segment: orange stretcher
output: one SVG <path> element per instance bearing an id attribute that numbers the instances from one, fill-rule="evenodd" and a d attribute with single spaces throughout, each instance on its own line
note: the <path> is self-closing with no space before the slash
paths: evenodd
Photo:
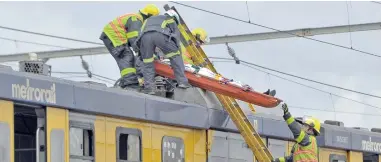
<path id="1" fill-rule="evenodd" d="M 191 85 L 220 94 L 231 97 L 256 105 L 267 108 L 273 108 L 279 105 L 282 101 L 282 100 L 274 97 L 253 91 L 244 91 L 243 89 L 227 84 L 222 84 L 217 80 L 205 77 L 195 74 L 186 71 L 185 73 Z M 155 69 L 157 74 L 171 79 L 175 79 L 173 71 L 170 66 L 159 62 L 155 60 Z"/>

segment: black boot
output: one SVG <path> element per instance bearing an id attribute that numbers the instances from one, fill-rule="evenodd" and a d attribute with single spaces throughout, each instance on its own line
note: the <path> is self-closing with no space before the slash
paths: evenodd
<path id="1" fill-rule="evenodd" d="M 191 87 L 192 86 L 188 83 L 180 83 L 178 86 L 178 88 L 186 89 Z"/>
<path id="2" fill-rule="evenodd" d="M 271 96 L 273 96 L 273 98 L 276 94 L 276 90 L 271 90 L 271 92 L 269 88 L 267 91 L 262 94 L 265 94 Z"/>
<path id="3" fill-rule="evenodd" d="M 122 87 L 123 89 L 132 91 L 139 92 L 141 91 L 141 86 L 138 84 L 129 84 L 131 85 L 126 85 Z"/>
<path id="4" fill-rule="evenodd" d="M 269 95 L 274 97 L 276 94 L 276 90 L 271 90 L 269 94 Z"/>

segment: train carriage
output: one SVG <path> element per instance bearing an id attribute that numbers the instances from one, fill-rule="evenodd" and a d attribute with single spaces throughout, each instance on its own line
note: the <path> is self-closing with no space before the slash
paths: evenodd
<path id="1" fill-rule="evenodd" d="M 14 71 L 6 68 L 0 68 L 0 162 L 7 162 L 121 162 L 221 162 L 254 162 L 255 158 L 226 112 L 215 103 L 211 94 L 196 88 L 192 89 L 187 92 L 178 92 L 173 99 L 169 99 L 116 89 L 100 85 L 70 81 L 52 77 Z M 319 156 L 319 162 L 380 162 L 381 146 L 381 133 L 345 127 L 331 122 L 331 124 L 322 124 L 322 134 L 317 138 L 320 149 Z M 288 155 L 293 144 L 292 135 L 282 118 L 263 114 L 257 114 L 248 116 L 251 122 L 263 138 L 269 149 L 275 157 Z"/>

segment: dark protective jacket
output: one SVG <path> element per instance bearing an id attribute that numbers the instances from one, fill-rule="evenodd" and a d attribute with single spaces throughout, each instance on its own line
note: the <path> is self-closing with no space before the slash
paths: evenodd
<path id="1" fill-rule="evenodd" d="M 140 42 L 140 40 L 143 35 L 148 32 L 159 32 L 164 34 L 165 35 L 169 36 L 169 38 L 175 41 L 179 48 L 180 38 L 180 33 L 176 22 L 173 17 L 166 15 L 158 15 L 156 16 L 152 16 L 145 20 L 141 28 L 141 32 L 136 40 L 135 45 L 136 47 L 140 47 L 141 40 Z"/>

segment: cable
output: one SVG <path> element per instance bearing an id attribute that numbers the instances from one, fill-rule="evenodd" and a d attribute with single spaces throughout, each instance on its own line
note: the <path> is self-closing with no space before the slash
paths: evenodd
<path id="1" fill-rule="evenodd" d="M 372 107 L 377 109 L 381 109 L 380 107 L 375 106 L 362 102 L 352 99 L 346 97 L 331 93 L 332 92 L 325 91 L 309 86 L 292 80 L 273 74 L 267 72 L 253 67 L 244 63 L 242 65 L 253 69 L 276 77 L 287 81 L 292 82 L 299 85 L 309 88 L 325 93 L 329 94 L 331 97 L 334 96 L 348 100 L 358 103 L 363 105 Z M 295 106 L 289 105 L 289 107 L 297 108 L 300 109 L 304 109 L 322 111 L 327 112 L 342 113 L 353 114 L 357 114 L 373 116 L 381 116 L 381 114 L 369 114 L 353 112 L 339 111 L 333 110 L 335 111 L 330 110 L 326 110 L 310 108 L 303 107 L 299 106 Z M 233 63 L 231 60 L 230 63 Z"/>
<path id="2" fill-rule="evenodd" d="M 275 72 L 279 73 L 293 77 L 315 83 L 331 87 L 356 93 L 364 95 L 381 99 L 381 97 L 371 94 L 362 92 L 349 89 L 333 85 L 321 82 L 306 78 L 298 76 L 291 74 L 276 70 L 272 69 L 259 65 L 252 63 L 246 61 L 240 60 L 241 62 L 264 69 Z M 234 59 L 218 57 L 210 57 L 208 58 L 215 59 L 230 60 L 234 60 Z"/>
<path id="3" fill-rule="evenodd" d="M 246 65 L 246 63 L 242 64 L 242 65 L 258 71 L 265 73 L 269 75 L 271 75 L 278 78 L 291 82 L 305 87 L 319 91 L 323 93 L 329 94 L 334 96 L 348 100 L 364 105 L 378 109 L 381 109 L 381 107 L 379 107 L 372 105 L 359 101 L 336 94 L 326 91 L 310 86 L 299 82 L 288 79 L 278 75 L 267 72 L 251 66 L 250 65 Z M 234 59 L 231 59 L 231 63 L 233 60 Z"/>
<path id="4" fill-rule="evenodd" d="M 242 22 L 268 29 L 276 31 L 281 32 L 298 37 L 307 39 L 325 44 L 326 44 L 342 48 L 355 51 L 363 54 L 372 56 L 376 57 L 381 58 L 381 56 L 379 55 L 364 51 L 348 47 L 332 43 L 316 39 L 298 35 L 296 34 L 290 33 L 292 32 L 283 31 L 270 27 L 263 25 L 258 24 L 256 23 L 250 22 L 240 19 L 217 13 L 192 6 L 184 4 L 179 2 L 169 1 L 169 2 L 184 6 L 190 8 L 201 11 L 216 15 L 226 18 Z"/>
<path id="5" fill-rule="evenodd" d="M 265 71 L 255 68 L 249 65 L 243 64 L 241 64 L 247 67 L 251 68 L 255 70 L 260 71 L 264 73 L 268 73 L 266 74 L 271 75 L 273 76 L 287 81 L 292 82 L 299 85 L 312 89 L 328 94 L 332 96 L 332 95 L 337 97 L 345 99 L 361 104 L 378 109 L 381 109 L 381 107 L 379 107 L 372 105 L 359 101 L 336 94 L 326 91 L 320 89 L 307 85 L 306 85 L 302 83 L 285 78 L 278 75 L 269 73 Z"/>
<path id="6" fill-rule="evenodd" d="M 2 26 L 0 26 L 0 28 L 9 30 L 21 32 L 31 34 L 43 36 L 55 38 L 67 40 L 79 42 L 91 44 L 102 45 L 104 44 L 101 43 L 94 42 L 82 40 L 70 38 L 58 36 L 46 34 L 34 32 L 18 29 Z"/>
<path id="7" fill-rule="evenodd" d="M 89 78 L 86 72 L 58 72 L 54 71 L 56 72 L 52 72 L 50 73 L 66 74 L 70 76 L 67 77 L 59 77 L 62 78 Z M 95 76 L 90 78 L 93 79 L 109 83 L 110 84 L 114 84 L 115 80 L 100 75 L 94 74 L 91 75 Z M 69 74 L 76 74 L 87 75 L 85 76 L 74 76 Z M 108 80 L 105 80 L 106 79 Z"/>
<path id="8" fill-rule="evenodd" d="M 346 1 L 347 15 L 348 26 L 350 39 L 350 43 L 351 47 L 349 48 L 353 49 L 352 36 L 351 27 L 350 18 L 350 14 L 349 10 L 348 1 Z"/>
<path id="9" fill-rule="evenodd" d="M 56 71 L 52 71 L 51 73 L 66 74 L 83 74 L 87 75 L 87 73 L 85 72 L 64 72 Z M 104 76 L 92 73 L 92 75 L 93 75 L 100 78 L 106 79 L 112 81 L 114 81 L 115 83 L 116 80 L 106 77 L 104 77 Z"/>
<path id="10" fill-rule="evenodd" d="M 72 48 L 60 46 L 48 44 L 41 43 L 28 41 L 19 40 L 13 39 L 2 37 L 0 37 L 1 40 L 5 40 L 14 42 L 18 42 L 30 44 L 39 45 L 43 46 L 54 47 L 68 49 L 72 49 Z"/>
<path id="11" fill-rule="evenodd" d="M 381 2 L 375 1 L 370 1 L 373 3 L 381 4 Z"/>
<path id="12" fill-rule="evenodd" d="M 299 109 L 313 110 L 327 112 L 341 113 L 350 114 L 366 115 L 371 116 L 377 116 L 377 117 L 381 116 L 381 114 L 374 114 L 364 113 L 354 112 L 340 111 L 324 110 L 320 109 L 312 108 L 297 106 L 294 106 L 290 105 L 288 107 Z"/>

